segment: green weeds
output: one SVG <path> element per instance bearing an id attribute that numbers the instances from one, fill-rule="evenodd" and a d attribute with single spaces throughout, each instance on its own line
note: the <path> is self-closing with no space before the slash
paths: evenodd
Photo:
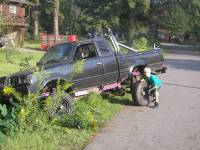
<path id="1" fill-rule="evenodd" d="M 4 134 L 3 144 L 1 146 L 2 149 L 31 149 L 82 149 L 87 142 L 90 137 L 103 126 L 124 106 L 119 103 L 113 101 L 121 100 L 126 102 L 126 97 L 116 97 L 111 101 L 108 99 L 103 99 L 99 94 L 93 93 L 89 95 L 81 98 L 80 98 L 75 102 L 75 106 L 76 110 L 74 114 L 70 115 L 63 114 L 52 119 L 48 118 L 45 111 L 40 109 L 37 104 L 34 98 L 30 99 L 29 96 L 29 101 L 24 103 L 32 103 L 28 105 L 30 106 L 20 104 L 20 108 L 17 112 L 17 122 L 15 121 L 14 125 L 17 130 L 11 135 Z"/>

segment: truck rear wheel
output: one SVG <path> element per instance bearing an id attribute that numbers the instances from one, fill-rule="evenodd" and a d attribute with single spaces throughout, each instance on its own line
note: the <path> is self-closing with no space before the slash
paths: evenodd
<path id="1" fill-rule="evenodd" d="M 144 106 L 148 105 L 149 103 L 148 89 L 148 85 L 146 81 L 142 81 L 144 82 L 137 82 L 131 85 L 131 90 L 133 102 L 135 105 Z"/>

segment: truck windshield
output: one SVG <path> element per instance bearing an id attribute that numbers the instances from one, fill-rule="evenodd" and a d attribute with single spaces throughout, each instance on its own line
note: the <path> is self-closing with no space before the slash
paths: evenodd
<path id="1" fill-rule="evenodd" d="M 57 63 L 61 62 L 66 59 L 68 58 L 66 57 L 68 57 L 71 50 L 73 46 L 73 43 L 64 43 L 66 44 L 62 44 L 60 45 L 54 46 L 48 49 L 47 53 L 43 56 L 39 62 L 39 64 L 44 64 Z"/>

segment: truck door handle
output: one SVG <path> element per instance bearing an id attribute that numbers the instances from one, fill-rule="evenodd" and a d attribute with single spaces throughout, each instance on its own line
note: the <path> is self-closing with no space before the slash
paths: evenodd
<path id="1" fill-rule="evenodd" d="M 97 65 L 102 65 L 102 63 L 101 62 L 97 62 Z"/>

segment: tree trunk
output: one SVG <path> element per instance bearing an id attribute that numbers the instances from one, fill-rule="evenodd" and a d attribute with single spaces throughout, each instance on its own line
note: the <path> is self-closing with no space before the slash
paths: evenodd
<path id="1" fill-rule="evenodd" d="M 135 30 L 136 26 L 135 28 L 134 20 L 130 19 L 128 22 L 129 25 L 128 30 L 128 37 L 127 42 L 128 40 L 128 44 L 131 48 L 133 46 L 133 42 L 136 30 L 135 32 Z"/>
<path id="2" fill-rule="evenodd" d="M 34 25 L 34 41 L 36 41 L 39 34 L 39 22 L 38 11 L 35 12 Z"/>
<path id="3" fill-rule="evenodd" d="M 59 34 L 59 22 L 58 24 L 59 18 L 59 8 L 60 0 L 54 0 L 54 34 L 57 35 Z"/>
<path id="4" fill-rule="evenodd" d="M 39 15 L 38 8 L 37 8 L 36 8 L 34 13 L 34 41 L 36 41 L 39 34 Z M 39 5 L 39 0 L 37 0 L 36 5 L 36 7 L 38 7 Z"/>
<path id="5" fill-rule="evenodd" d="M 17 40 L 18 44 L 17 46 L 22 47 L 24 43 L 25 29 L 26 28 L 19 28 L 18 31 L 18 42 Z"/>

